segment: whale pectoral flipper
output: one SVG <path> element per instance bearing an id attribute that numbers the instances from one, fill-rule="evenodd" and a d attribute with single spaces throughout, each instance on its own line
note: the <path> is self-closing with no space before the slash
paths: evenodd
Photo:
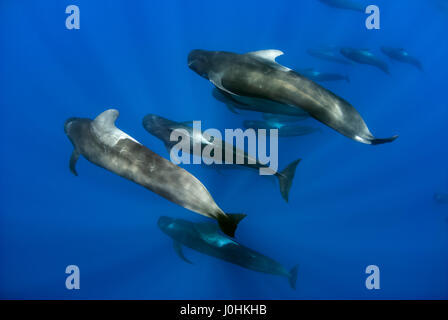
<path id="1" fill-rule="evenodd" d="M 76 164 L 78 159 L 79 159 L 80 154 L 75 148 L 72 153 L 70 158 L 69 165 L 70 171 L 76 176 L 78 176 L 78 174 L 76 170 Z"/>
<path id="2" fill-rule="evenodd" d="M 185 257 L 182 250 L 182 246 L 181 243 L 175 240 L 173 242 L 173 246 L 175 251 L 181 259 L 190 264 L 192 264 L 192 262 Z"/>
<path id="3" fill-rule="evenodd" d="M 247 216 L 244 214 L 222 214 L 217 217 L 217 219 L 220 229 L 227 235 L 233 237 L 235 236 L 235 231 L 239 222 Z"/>
<path id="4" fill-rule="evenodd" d="M 212 72 L 211 71 L 208 75 L 210 82 L 214 84 L 216 87 L 222 91 L 223 91 L 232 96 L 238 96 L 238 95 L 228 90 L 223 86 L 222 81 L 220 74 Z"/>
<path id="5" fill-rule="evenodd" d="M 226 103 L 226 107 L 227 107 L 229 111 L 235 114 L 240 114 L 240 113 L 236 111 L 236 110 L 230 103 Z"/>

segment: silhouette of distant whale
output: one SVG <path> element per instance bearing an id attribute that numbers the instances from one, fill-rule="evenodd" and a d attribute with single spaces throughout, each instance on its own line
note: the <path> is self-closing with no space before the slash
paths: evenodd
<path id="1" fill-rule="evenodd" d="M 402 48 L 397 48 L 387 47 L 383 46 L 382 48 L 381 46 L 381 51 L 390 58 L 400 62 L 410 64 L 416 67 L 423 72 L 423 68 L 421 63 L 417 58 L 410 56 L 408 52 Z"/>
<path id="2" fill-rule="evenodd" d="M 318 0 L 321 2 L 327 5 L 332 7 L 341 9 L 352 10 L 365 13 L 365 8 L 361 3 L 351 0 Z"/>
<path id="3" fill-rule="evenodd" d="M 448 194 L 440 193 L 435 193 L 434 198 L 435 201 L 442 204 L 447 204 L 448 202 Z"/>
<path id="4" fill-rule="evenodd" d="M 317 49 L 308 49 L 306 52 L 310 55 L 314 57 L 319 59 L 337 63 L 345 65 L 353 65 L 353 62 L 344 58 L 340 56 L 339 52 L 340 48 L 321 48 Z"/>
<path id="5" fill-rule="evenodd" d="M 390 74 L 389 69 L 387 63 L 380 59 L 368 50 L 364 49 L 345 48 L 341 48 L 341 54 L 347 58 L 358 63 L 363 64 L 374 66 L 378 68 L 387 74 Z"/>
<path id="6" fill-rule="evenodd" d="M 306 68 L 308 69 L 303 69 L 299 70 L 299 73 L 308 78 L 316 82 L 335 81 L 344 80 L 342 81 L 350 82 L 350 78 L 346 75 L 343 75 L 336 73 L 321 72 L 316 70 L 313 68 Z"/>

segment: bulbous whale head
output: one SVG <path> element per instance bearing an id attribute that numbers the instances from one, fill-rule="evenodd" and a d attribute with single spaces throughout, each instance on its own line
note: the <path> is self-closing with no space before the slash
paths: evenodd
<path id="1" fill-rule="evenodd" d="M 200 75 L 200 76 L 208 79 L 208 71 L 210 70 L 211 60 L 211 52 L 209 51 L 196 49 L 191 51 L 188 56 L 188 65 L 190 69 L 191 69 Z"/>
<path id="2" fill-rule="evenodd" d="M 145 129 L 151 134 L 156 137 L 165 142 L 169 142 L 170 138 L 171 132 L 176 129 L 179 125 L 178 123 L 154 114 L 147 114 L 143 119 L 142 123 Z"/>
<path id="3" fill-rule="evenodd" d="M 79 136 L 80 137 L 85 126 L 91 120 L 87 119 L 73 117 L 66 120 L 64 125 L 64 129 L 65 133 L 74 146 L 75 145 L 77 141 Z"/>
<path id="4" fill-rule="evenodd" d="M 164 232 L 170 234 L 170 229 L 171 231 L 174 227 L 174 225 L 175 219 L 165 216 L 161 216 L 158 221 L 158 227 Z"/>
<path id="5" fill-rule="evenodd" d="M 344 47 L 346 48 L 341 48 L 340 51 L 341 54 L 345 56 L 347 56 L 353 53 L 354 50 L 350 48 L 348 48 Z"/>
<path id="6" fill-rule="evenodd" d="M 73 117 L 66 120 L 64 126 L 64 131 L 68 136 L 72 128 L 72 126 L 78 122 L 79 118 Z"/>

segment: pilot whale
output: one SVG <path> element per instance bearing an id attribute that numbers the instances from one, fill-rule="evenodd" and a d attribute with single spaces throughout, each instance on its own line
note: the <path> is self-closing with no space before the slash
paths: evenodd
<path id="1" fill-rule="evenodd" d="M 330 73 L 317 71 L 316 69 L 312 68 L 309 68 L 305 69 L 299 70 L 299 73 L 312 80 L 316 82 L 335 81 L 343 80 L 350 83 L 350 79 L 348 75 L 344 75 L 336 73 Z"/>
<path id="2" fill-rule="evenodd" d="M 435 201 L 441 204 L 448 204 L 448 194 L 440 193 L 435 193 L 434 196 Z"/>
<path id="3" fill-rule="evenodd" d="M 341 57 L 339 51 L 340 49 L 336 47 L 322 47 L 324 48 L 319 48 L 309 49 L 306 51 L 309 55 L 322 60 L 328 61 L 345 65 L 353 65 L 353 62 L 350 61 L 345 59 L 346 58 Z"/>
<path id="4" fill-rule="evenodd" d="M 230 111 L 236 114 L 240 113 L 235 109 L 243 110 L 273 114 L 289 116 L 304 119 L 310 116 L 303 110 L 289 105 L 258 99 L 246 99 L 243 101 L 226 92 L 215 87 L 212 92 L 213 97 L 217 100 L 225 104 Z"/>
<path id="5" fill-rule="evenodd" d="M 172 132 L 180 129 L 188 135 L 185 138 L 189 140 L 190 149 L 188 150 L 190 154 L 194 154 L 194 145 L 200 145 L 201 154 L 199 156 L 203 155 L 202 150 L 207 147 L 213 146 L 213 148 L 221 150 L 222 159 L 222 163 L 225 163 L 225 151 L 227 147 L 233 152 L 233 163 L 237 165 L 257 170 L 264 168 L 268 169 L 268 166 L 260 163 L 258 159 L 253 158 L 244 151 L 237 148 L 236 147 L 214 137 L 207 137 L 204 133 L 200 132 L 195 133 L 192 127 L 154 114 L 147 114 L 143 120 L 143 125 L 146 130 L 164 143 L 169 152 L 179 142 L 170 140 Z M 289 195 L 296 168 L 301 159 L 298 159 L 289 164 L 282 172 L 272 172 L 278 179 L 280 188 L 280 192 L 284 200 L 288 202 Z M 243 164 L 237 164 L 236 159 L 237 155 L 241 155 L 244 160 Z M 252 159 L 252 163 L 248 162 Z"/>
<path id="6" fill-rule="evenodd" d="M 304 113 L 303 116 L 293 116 L 281 115 L 266 113 L 262 113 L 262 118 L 267 121 L 275 122 L 283 124 L 288 123 L 292 123 L 305 120 L 310 116 L 306 113 Z"/>
<path id="7" fill-rule="evenodd" d="M 352 10 L 365 13 L 365 6 L 358 1 L 358 2 L 351 0 L 318 0 L 321 2 L 327 5 L 335 8 L 342 9 Z"/>
<path id="8" fill-rule="evenodd" d="M 291 287 L 295 289 L 297 277 L 298 267 L 296 266 L 289 271 L 276 261 L 266 256 L 240 244 L 232 239 L 221 234 L 215 224 L 211 223 L 194 223 L 189 221 L 162 216 L 158 221 L 158 226 L 162 231 L 173 239 L 173 245 L 176 252 L 182 260 L 188 263 L 192 263 L 183 255 L 182 245 L 204 254 L 238 265 L 244 268 L 259 272 L 286 277 Z"/>
<path id="9" fill-rule="evenodd" d="M 345 47 L 347 48 L 341 48 L 340 52 L 347 58 L 353 61 L 361 64 L 370 65 L 378 68 L 387 74 L 390 74 L 388 64 L 382 60 L 373 54 L 373 53 L 366 49 L 357 49 L 351 48 Z"/>
<path id="10" fill-rule="evenodd" d="M 266 50 L 241 54 L 219 51 L 194 50 L 189 53 L 188 60 L 188 66 L 199 75 L 207 79 L 222 91 L 230 94 L 232 98 L 245 103 L 249 100 L 265 101 L 289 105 L 306 111 L 313 117 L 342 134 L 358 142 L 375 145 L 394 141 L 398 136 L 383 139 L 379 139 L 373 136 L 361 116 L 355 108 L 343 99 L 309 79 L 296 72 L 277 63 L 274 59 L 284 53 L 277 50 Z M 250 103 L 257 106 L 261 103 Z"/>
<path id="11" fill-rule="evenodd" d="M 93 120 L 84 118 L 71 118 L 66 121 L 64 126 L 65 132 L 74 147 L 69 166 L 73 174 L 77 175 L 76 163 L 80 155 L 84 156 L 87 160 L 105 169 L 134 182 L 187 209 L 200 214 L 217 220 L 220 227 L 225 234 L 233 237 L 238 223 L 246 216 L 242 214 L 227 214 L 217 205 L 208 191 L 200 181 L 190 173 L 150 150 L 115 126 L 115 122 L 119 115 L 119 111 L 110 108 L 102 113 Z"/>
<path id="12" fill-rule="evenodd" d="M 411 56 L 405 49 L 401 48 L 395 48 L 383 46 L 382 48 L 381 46 L 381 51 L 390 58 L 397 61 L 410 64 L 416 67 L 423 72 L 423 68 L 421 62 L 416 58 Z"/>
<path id="13" fill-rule="evenodd" d="M 276 129 L 278 130 L 278 137 L 289 137 L 302 136 L 314 133 L 320 131 L 320 129 L 307 126 L 296 125 L 292 124 L 284 124 L 277 122 L 272 121 L 256 120 L 244 120 L 243 125 L 246 129 L 250 128 L 256 130 L 263 129 L 267 130 Z"/>

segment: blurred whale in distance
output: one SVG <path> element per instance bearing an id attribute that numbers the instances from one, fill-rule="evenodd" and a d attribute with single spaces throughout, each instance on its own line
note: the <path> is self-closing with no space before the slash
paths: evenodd
<path id="1" fill-rule="evenodd" d="M 421 63 L 417 58 L 410 56 L 408 52 L 402 48 L 396 48 L 383 46 L 382 48 L 381 46 L 381 51 L 390 58 L 397 61 L 405 63 L 410 64 L 416 67 L 423 72 L 423 68 Z"/>
<path id="2" fill-rule="evenodd" d="M 306 51 L 309 55 L 319 59 L 337 63 L 345 65 L 353 65 L 353 61 L 347 60 L 341 56 L 340 55 L 340 49 L 335 47 L 330 48 L 326 47 L 327 48 L 321 48 L 309 49 Z"/>
<path id="3" fill-rule="evenodd" d="M 362 143 L 376 145 L 394 141 L 398 136 L 383 139 L 379 139 L 373 136 L 358 111 L 346 101 L 323 87 L 296 72 L 277 63 L 276 58 L 284 53 L 278 50 L 265 50 L 241 54 L 219 51 L 193 50 L 188 57 L 188 66 L 199 75 L 213 83 L 216 87 L 230 95 L 233 99 L 243 102 L 252 99 L 263 101 L 285 104 L 305 111 L 313 117 L 347 137 Z"/>
<path id="4" fill-rule="evenodd" d="M 435 193 L 434 195 L 434 199 L 437 203 L 444 204 L 448 204 L 448 194 L 442 193 Z"/>
<path id="5" fill-rule="evenodd" d="M 387 74 L 390 74 L 388 64 L 376 56 L 368 50 L 364 49 L 357 49 L 345 47 L 346 48 L 341 48 L 341 54 L 347 58 L 351 60 L 360 64 L 364 64 L 373 66 L 378 68 Z"/>
<path id="6" fill-rule="evenodd" d="M 289 271 L 279 263 L 272 259 L 247 247 L 220 233 L 216 225 L 212 223 L 194 223 L 189 221 L 162 216 L 158 221 L 158 227 L 166 234 L 173 239 L 173 244 L 175 251 L 179 257 L 187 263 L 192 263 L 185 256 L 182 249 L 182 245 L 206 255 L 217 258 L 253 271 L 286 277 L 291 287 L 295 289 L 297 277 L 298 267 L 296 266 Z"/>
<path id="7" fill-rule="evenodd" d="M 313 68 L 306 68 L 308 69 L 304 69 L 298 70 L 299 73 L 313 81 L 317 82 L 334 81 L 338 81 L 342 80 L 345 81 L 350 82 L 350 79 L 348 75 L 343 75 L 336 73 L 320 72 Z"/>
<path id="8" fill-rule="evenodd" d="M 143 120 L 143 125 L 146 130 L 164 143 L 169 152 L 179 141 L 171 141 L 170 137 L 173 131 L 177 130 L 178 135 L 183 132 L 188 136 L 181 136 L 190 141 L 190 149 L 188 150 L 190 154 L 195 154 L 195 150 L 194 145 L 200 145 L 199 151 L 202 153 L 197 156 L 207 156 L 202 150 L 213 147 L 214 151 L 219 150 L 223 166 L 225 162 L 226 148 L 233 151 L 233 165 L 246 167 L 257 171 L 261 168 L 268 170 L 270 166 L 260 163 L 258 159 L 250 155 L 243 150 L 239 149 L 232 144 L 229 144 L 212 136 L 208 136 L 202 132 L 197 132 L 190 126 L 152 114 L 147 114 Z M 284 200 L 288 202 L 289 194 L 295 174 L 296 168 L 301 159 L 298 159 L 290 164 L 283 170 L 279 172 L 272 172 L 277 178 L 279 182 L 280 192 Z M 245 161 L 240 165 L 236 160 L 239 155 Z"/>
<path id="9" fill-rule="evenodd" d="M 271 121 L 253 120 L 244 120 L 243 125 L 246 129 L 251 128 L 256 130 L 263 129 L 267 130 L 274 129 L 278 129 L 278 137 L 290 137 L 307 135 L 315 132 L 320 131 L 320 129 L 307 126 L 296 125 L 290 124 L 283 124 L 276 122 Z"/>
<path id="10" fill-rule="evenodd" d="M 350 0 L 318 0 L 321 2 L 327 5 L 332 7 L 341 9 L 352 10 L 365 13 L 365 10 L 366 6 L 365 6 L 358 1 Z"/>
<path id="11" fill-rule="evenodd" d="M 217 205 L 208 191 L 198 179 L 182 168 L 163 158 L 147 148 L 115 126 L 115 122 L 120 114 L 117 110 L 111 109 L 103 112 L 93 120 L 84 118 L 70 118 L 65 123 L 64 130 L 74 147 L 70 162 L 70 170 L 77 176 L 75 165 L 80 155 L 84 156 L 87 160 L 107 170 L 136 183 L 185 208 L 200 214 L 217 220 L 223 232 L 232 237 L 238 224 L 246 215 L 241 214 L 230 215 L 223 212 Z"/>

